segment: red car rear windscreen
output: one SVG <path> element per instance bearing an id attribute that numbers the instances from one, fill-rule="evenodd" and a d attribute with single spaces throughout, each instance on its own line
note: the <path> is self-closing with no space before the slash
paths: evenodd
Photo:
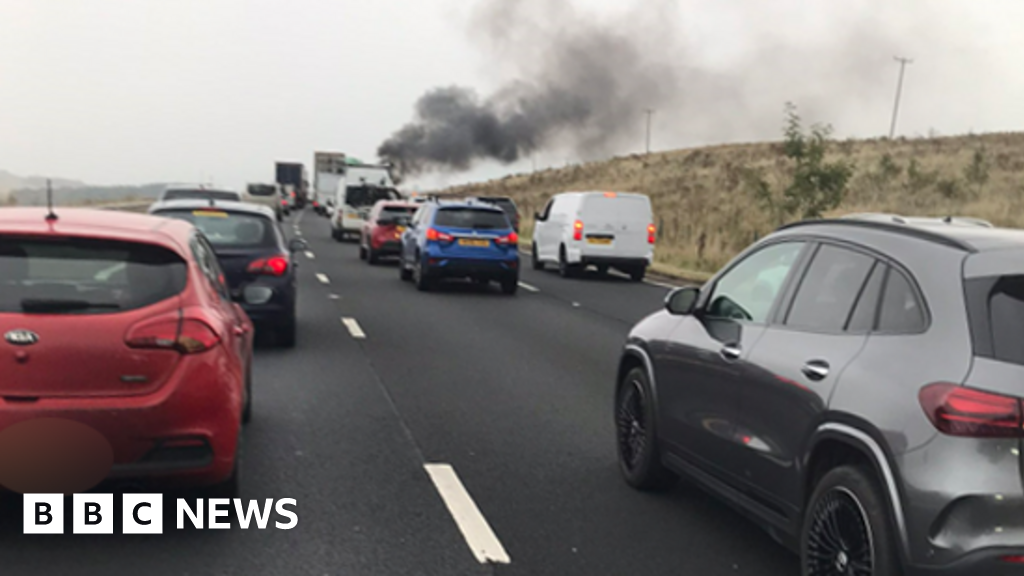
<path id="1" fill-rule="evenodd" d="M 0 312 L 60 314 L 102 314 L 135 309 L 150 305 L 178 294 L 185 288 L 187 276 L 187 264 L 174 252 L 158 246 L 140 243 L 70 237 L 52 238 L 25 238 L 0 236 Z"/>

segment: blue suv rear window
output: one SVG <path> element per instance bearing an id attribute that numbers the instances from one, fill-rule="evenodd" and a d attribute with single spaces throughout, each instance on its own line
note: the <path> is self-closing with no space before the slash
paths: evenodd
<path id="1" fill-rule="evenodd" d="M 434 220 L 434 225 L 445 227 L 462 228 L 482 230 L 493 229 L 506 229 L 511 227 L 505 213 L 500 211 L 461 207 L 459 208 L 442 208 L 438 210 Z"/>

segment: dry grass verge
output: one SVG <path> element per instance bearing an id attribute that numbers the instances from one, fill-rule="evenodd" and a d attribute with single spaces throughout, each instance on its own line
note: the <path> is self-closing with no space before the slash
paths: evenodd
<path id="1" fill-rule="evenodd" d="M 785 162 L 778 142 L 716 146 L 631 156 L 511 176 L 497 180 L 448 188 L 438 193 L 449 195 L 488 194 L 510 196 L 518 203 L 522 216 L 521 237 L 531 238 L 534 212 L 540 210 L 553 193 L 575 190 L 608 190 L 645 192 L 651 197 L 659 233 L 654 271 L 663 270 L 688 279 L 705 278 L 750 243 L 779 226 L 757 202 L 743 175 L 750 169 L 763 169 L 769 181 L 783 181 Z M 853 212 L 888 212 L 912 215 L 954 215 L 981 217 L 1002 226 L 1024 228 L 1024 133 L 998 133 L 981 135 L 909 139 L 848 140 L 831 143 L 828 159 L 841 159 L 854 164 L 855 170 L 842 205 L 831 215 Z"/>

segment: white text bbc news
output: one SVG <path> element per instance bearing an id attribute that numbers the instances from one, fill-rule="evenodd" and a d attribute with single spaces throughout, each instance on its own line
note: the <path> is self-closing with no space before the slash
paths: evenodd
<path id="1" fill-rule="evenodd" d="M 271 527 L 282 530 L 294 529 L 298 523 L 295 498 L 250 500 L 219 498 L 189 500 L 178 498 L 175 505 L 177 530 L 185 529 L 186 523 L 196 529 L 229 529 L 233 527 L 232 512 L 239 528 L 246 529 L 252 527 L 263 530 Z M 114 494 L 75 494 L 72 499 L 71 524 L 73 534 L 114 534 Z M 162 494 L 123 494 L 122 499 L 121 534 L 162 534 L 164 527 L 164 500 Z M 25 494 L 23 501 L 23 533 L 28 534 L 65 534 L 65 500 L 63 494 Z"/>

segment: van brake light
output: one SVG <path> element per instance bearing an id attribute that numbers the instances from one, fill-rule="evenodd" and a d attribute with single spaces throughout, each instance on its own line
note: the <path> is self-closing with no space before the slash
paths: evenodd
<path id="1" fill-rule="evenodd" d="M 581 220 L 576 220 L 573 225 L 573 239 L 578 241 L 582 240 L 583 234 L 583 224 Z"/>
<path id="2" fill-rule="evenodd" d="M 647 229 L 648 235 L 648 244 L 655 244 L 655 238 L 656 228 L 654 224 L 650 224 Z"/>

